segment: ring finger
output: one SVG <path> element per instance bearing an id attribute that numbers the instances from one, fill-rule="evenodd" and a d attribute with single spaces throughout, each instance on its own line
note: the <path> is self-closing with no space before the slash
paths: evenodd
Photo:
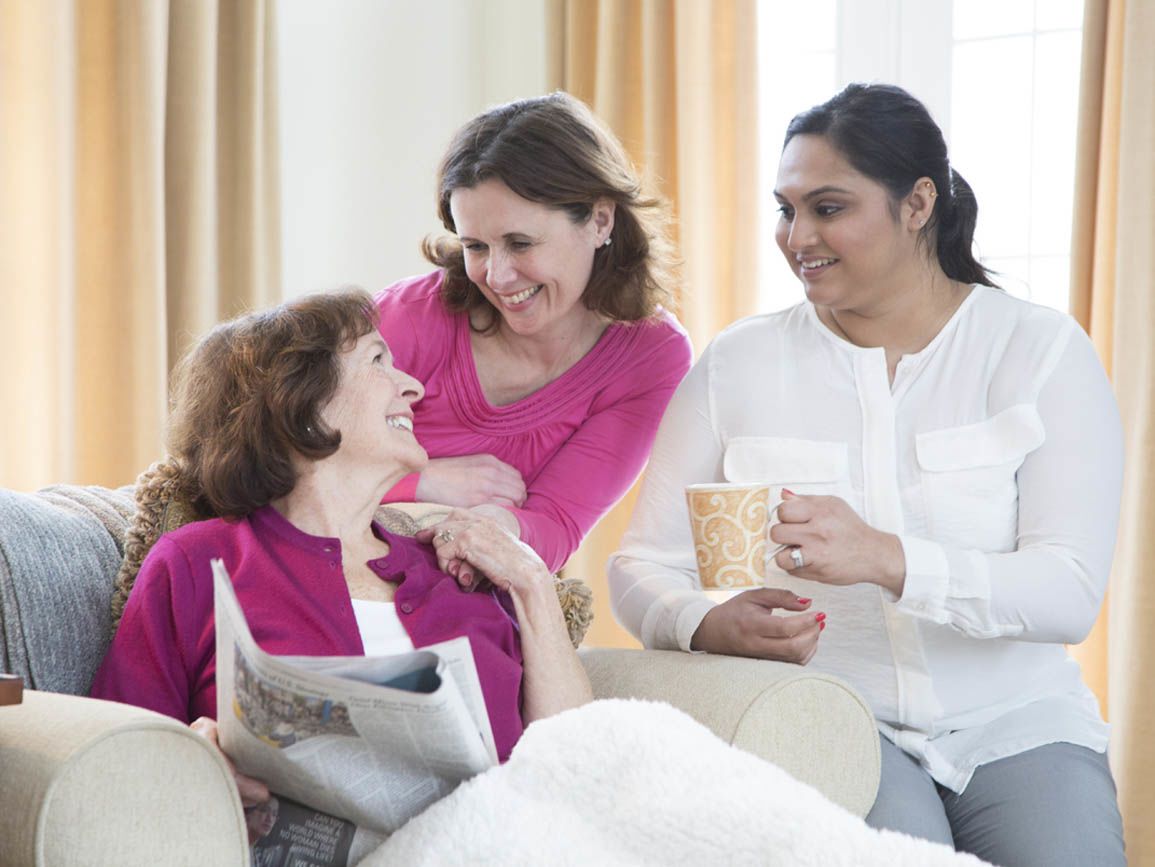
<path id="1" fill-rule="evenodd" d="M 461 546 L 460 533 L 464 532 L 464 528 L 443 523 L 432 537 L 432 541 L 438 560 L 439 569 L 456 578 L 463 587 L 472 584 L 473 570 L 468 565 Z"/>
<path id="2" fill-rule="evenodd" d="M 779 548 L 774 557 L 775 563 L 784 571 L 791 573 L 797 572 L 810 564 L 802 545 L 784 545 Z"/>

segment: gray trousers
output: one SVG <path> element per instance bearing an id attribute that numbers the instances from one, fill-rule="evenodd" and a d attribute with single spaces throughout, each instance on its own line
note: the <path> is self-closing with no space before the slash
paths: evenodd
<path id="1" fill-rule="evenodd" d="M 865 820 L 871 827 L 895 830 L 948 845 L 1003 867 L 1121 867 L 1126 864 L 1121 818 L 1106 755 L 1068 743 L 1051 744 L 978 767 L 961 796 L 937 784 L 917 762 L 883 737 L 880 788 L 877 801 Z"/>

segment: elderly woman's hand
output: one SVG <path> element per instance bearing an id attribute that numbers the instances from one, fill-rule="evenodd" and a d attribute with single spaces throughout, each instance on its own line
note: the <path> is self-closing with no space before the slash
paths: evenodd
<path id="1" fill-rule="evenodd" d="M 436 551 L 440 569 L 455 577 L 464 590 L 475 589 L 481 580 L 487 579 L 499 588 L 515 596 L 536 592 L 546 587 L 553 594 L 552 579 L 546 566 L 534 551 L 496 523 L 472 510 L 454 509 L 444 521 L 418 533 L 415 537 L 420 541 L 432 543 Z"/>
<path id="2" fill-rule="evenodd" d="M 495 523 L 471 510 L 454 509 L 440 524 L 417 533 L 416 539 L 433 544 L 442 569 L 455 577 L 463 589 L 475 589 L 482 579 L 509 593 L 515 610 L 523 662 L 523 690 L 522 717 L 527 724 L 592 700 L 592 692 L 588 678 L 572 646 L 552 577 L 542 560 L 531 548 Z"/>
<path id="3" fill-rule="evenodd" d="M 252 809 L 268 801 L 271 795 L 267 785 L 260 781 L 238 772 L 233 762 L 220 748 L 217 721 L 207 717 L 201 717 L 190 724 L 190 729 L 207 740 L 221 753 L 233 775 L 241 800 L 242 806 L 246 812 L 246 822 L 250 846 L 262 835 L 255 823 L 248 820 Z"/>
<path id="4" fill-rule="evenodd" d="M 692 650 L 789 662 L 805 665 L 814 656 L 826 614 L 806 611 L 811 602 L 783 589 L 760 588 L 744 592 L 712 608 L 702 620 L 691 641 Z M 775 609 L 806 612 L 787 616 L 774 613 Z"/>
<path id="5" fill-rule="evenodd" d="M 775 554 L 776 565 L 794 576 L 833 585 L 846 585 L 866 582 L 879 584 L 900 597 L 905 581 L 905 557 L 898 536 L 873 529 L 841 498 L 829 496 L 798 496 L 783 490 L 784 501 L 777 510 L 780 523 L 771 526 L 770 537 L 773 542 L 787 547 Z"/>

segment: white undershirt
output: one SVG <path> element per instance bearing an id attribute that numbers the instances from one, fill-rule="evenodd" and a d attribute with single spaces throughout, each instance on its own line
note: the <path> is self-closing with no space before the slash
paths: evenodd
<path id="1" fill-rule="evenodd" d="M 844 498 L 870 526 L 899 535 L 906 556 L 906 587 L 900 600 L 871 582 L 843 588 L 798 579 L 774 568 L 771 583 L 815 599 L 810 610 L 828 612 L 827 626 L 809 668 L 845 677 L 867 698 L 884 733 L 921 762 L 938 782 L 961 792 L 977 765 L 1059 740 L 1104 750 L 1108 730 L 1064 645 L 1082 640 L 1098 612 L 1109 574 L 1119 511 L 1122 475 L 1122 433 L 1116 401 L 1090 342 L 1071 317 L 978 286 L 925 350 L 903 357 L 890 384 L 884 349 L 856 347 L 823 326 L 810 304 L 740 321 L 717 337 L 677 390 L 662 421 L 629 530 L 608 568 L 614 614 L 646 647 L 689 650 L 691 638 L 712 603 L 699 589 L 683 489 L 692 482 L 769 482 L 776 501 L 783 486 L 800 493 Z"/>
<path id="2" fill-rule="evenodd" d="M 394 602 L 387 602 L 352 599 L 353 609 L 366 656 L 379 656 L 406 652 L 414 650 L 414 646 L 399 617 Z"/>

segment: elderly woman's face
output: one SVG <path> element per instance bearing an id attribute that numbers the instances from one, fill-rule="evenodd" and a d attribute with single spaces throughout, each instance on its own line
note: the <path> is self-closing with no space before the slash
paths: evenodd
<path id="1" fill-rule="evenodd" d="M 614 208 L 608 200 L 595 205 L 590 219 L 576 225 L 565 211 L 524 199 L 495 178 L 451 193 L 450 207 L 463 249 L 466 270 L 470 279 L 500 313 L 507 327 L 517 335 L 564 337 L 579 330 L 591 313 L 580 301 L 590 279 L 595 253 L 612 231 Z"/>
<path id="2" fill-rule="evenodd" d="M 801 279 L 810 302 L 836 309 L 863 309 L 883 301 L 898 272 L 909 266 L 917 255 L 915 238 L 892 213 L 889 194 L 882 185 L 859 172 L 822 136 L 805 134 L 794 137 L 783 149 L 774 194 L 780 206 L 781 215 L 776 229 L 776 241 L 795 274 Z"/>
<path id="3" fill-rule="evenodd" d="M 379 334 L 375 331 L 360 337 L 353 346 L 339 354 L 341 374 L 337 390 L 322 412 L 326 425 L 342 434 L 338 454 L 388 470 L 397 470 L 405 474 L 419 470 L 429 461 L 427 454 L 414 435 L 412 405 L 424 395 L 423 385 L 414 378 L 393 366 L 391 353 Z"/>

